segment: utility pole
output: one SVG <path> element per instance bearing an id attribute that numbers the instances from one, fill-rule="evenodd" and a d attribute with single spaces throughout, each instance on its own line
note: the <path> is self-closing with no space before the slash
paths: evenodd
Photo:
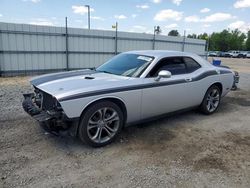
<path id="1" fill-rule="evenodd" d="M 185 49 L 185 45 L 186 35 L 186 30 L 184 30 L 183 42 L 182 47 L 182 51 L 183 53 Z"/>
<path id="2" fill-rule="evenodd" d="M 155 37 L 156 39 L 156 34 L 160 34 L 161 33 L 161 29 L 160 26 L 154 26 L 154 30 L 153 41 L 153 50 L 155 50 L 155 39 L 156 41 Z"/>
<path id="3" fill-rule="evenodd" d="M 68 30 L 67 17 L 65 17 L 65 40 L 66 46 L 65 44 L 66 48 L 65 52 L 66 56 L 66 69 L 68 72 L 69 68 L 69 63 L 68 48 Z"/>
<path id="4" fill-rule="evenodd" d="M 117 21 L 115 25 L 111 25 L 113 26 L 111 27 L 116 29 L 115 32 L 115 55 L 117 55 L 118 51 L 117 53 L 118 43 L 117 45 L 118 41 L 118 24 Z"/>
<path id="5" fill-rule="evenodd" d="M 156 30 L 156 26 L 154 26 L 154 30 L 153 41 L 153 50 L 155 50 L 155 36 Z"/>
<path id="6" fill-rule="evenodd" d="M 206 50 L 205 48 L 206 52 L 206 59 L 208 59 L 208 52 L 209 48 L 210 36 L 208 34 L 206 42 Z"/>
<path id="7" fill-rule="evenodd" d="M 86 5 L 84 6 L 88 8 L 88 29 L 90 29 L 90 6 L 88 5 Z"/>

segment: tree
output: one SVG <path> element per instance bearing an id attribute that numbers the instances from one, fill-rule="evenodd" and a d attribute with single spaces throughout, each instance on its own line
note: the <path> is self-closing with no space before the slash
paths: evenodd
<path id="1" fill-rule="evenodd" d="M 171 30 L 168 34 L 168 36 L 180 36 L 179 32 L 177 31 L 179 30 Z"/>
<path id="2" fill-rule="evenodd" d="M 205 33 L 198 35 L 198 37 L 196 38 L 206 40 L 208 39 L 208 34 L 206 33 Z"/>
<path id="3" fill-rule="evenodd" d="M 227 51 L 232 50 L 240 50 L 244 49 L 244 42 L 246 38 L 246 36 L 243 32 L 242 34 L 238 29 L 230 31 L 231 30 L 223 30 L 222 32 L 214 33 L 213 32 L 209 39 L 209 50 Z"/>
<path id="4" fill-rule="evenodd" d="M 250 29 L 247 34 L 247 39 L 245 45 L 245 49 L 250 51 Z"/>
<path id="5" fill-rule="evenodd" d="M 245 41 L 246 36 L 243 32 L 242 34 L 238 29 L 234 29 L 236 30 L 231 31 L 231 34 L 229 40 L 229 47 L 230 49 L 241 50 L 243 49 L 244 39 Z"/>
<path id="6" fill-rule="evenodd" d="M 223 30 L 222 32 L 218 33 L 212 33 L 211 37 L 210 38 L 210 46 L 209 50 L 211 50 L 226 51 L 230 50 L 229 43 L 230 43 L 229 39 L 230 41 L 230 34 L 228 30 Z"/>
<path id="7" fill-rule="evenodd" d="M 191 38 L 196 39 L 197 37 L 197 35 L 195 34 L 189 34 L 188 33 L 187 38 Z"/>

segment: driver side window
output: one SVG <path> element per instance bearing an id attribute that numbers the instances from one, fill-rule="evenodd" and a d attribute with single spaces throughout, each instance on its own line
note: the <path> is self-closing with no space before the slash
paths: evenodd
<path id="1" fill-rule="evenodd" d="M 166 70 L 171 72 L 172 75 L 185 74 L 187 73 L 186 68 L 186 66 L 181 57 L 170 57 L 172 58 L 167 58 L 160 60 L 157 64 L 150 72 L 148 76 L 149 77 L 157 77 L 158 73 L 162 70 Z"/>

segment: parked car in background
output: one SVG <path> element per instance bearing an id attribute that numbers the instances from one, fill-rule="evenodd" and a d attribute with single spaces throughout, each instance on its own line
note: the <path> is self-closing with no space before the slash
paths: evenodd
<path id="1" fill-rule="evenodd" d="M 218 57 L 225 57 L 225 52 L 221 52 L 221 50 L 218 54 Z"/>
<path id="2" fill-rule="evenodd" d="M 231 50 L 227 52 L 225 52 L 225 57 L 231 57 L 235 58 L 238 57 L 238 56 L 240 52 L 239 51 Z"/>
<path id="3" fill-rule="evenodd" d="M 246 58 L 250 58 L 250 52 L 249 50 L 246 54 Z"/>
<path id="4" fill-rule="evenodd" d="M 220 51 L 209 51 L 208 54 L 209 57 L 219 57 Z"/>
<path id="5" fill-rule="evenodd" d="M 215 112 L 218 108 L 220 104 L 221 98 L 227 94 L 233 86 L 235 81 L 235 72 L 225 67 L 214 66 L 204 59 L 199 56 L 194 54 L 174 51 L 160 51 L 148 50 L 146 51 L 132 51 L 119 54 L 96 69 L 91 70 L 89 69 L 58 73 L 40 76 L 32 79 L 31 82 L 34 88 L 34 93 L 24 94 L 23 109 L 41 124 L 42 127 L 53 132 L 60 131 L 68 131 L 73 135 L 78 136 L 81 140 L 89 145 L 96 147 L 107 145 L 113 141 L 121 131 L 124 126 L 160 117 L 165 114 L 192 108 L 198 108 L 204 113 L 209 115 Z"/>
<path id="6" fill-rule="evenodd" d="M 235 58 L 239 57 L 240 51 L 232 51 L 231 53 L 233 58 Z"/>
<path id="7" fill-rule="evenodd" d="M 209 51 L 208 54 L 209 57 L 216 57 L 217 54 L 213 51 Z"/>
<path id="8" fill-rule="evenodd" d="M 240 51 L 237 57 L 240 58 L 246 58 L 247 54 L 247 51 Z"/>

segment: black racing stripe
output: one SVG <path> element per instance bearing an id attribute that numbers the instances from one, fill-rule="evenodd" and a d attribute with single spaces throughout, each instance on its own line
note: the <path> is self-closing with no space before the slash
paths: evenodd
<path id="1" fill-rule="evenodd" d="M 157 87 L 162 86 L 172 85 L 177 84 L 186 83 L 185 79 L 180 79 L 180 80 L 164 82 L 156 83 L 144 84 L 133 86 L 128 86 L 113 88 L 109 89 L 105 89 L 97 91 L 93 91 L 77 94 L 65 97 L 59 99 L 59 102 L 76 99 L 81 98 L 88 97 L 96 95 L 100 95 L 112 93 L 127 91 L 142 89 Z"/>
<path id="2" fill-rule="evenodd" d="M 209 76 L 215 75 L 219 74 L 215 71 L 213 69 L 212 71 L 208 71 L 201 74 L 193 78 L 192 77 L 192 81 L 198 81 L 205 78 Z"/>
<path id="3" fill-rule="evenodd" d="M 97 95 L 101 95 L 105 94 L 121 92 L 125 91 L 129 91 L 143 89 L 151 88 L 156 87 L 172 85 L 185 83 L 188 82 L 184 79 L 179 79 L 181 80 L 176 80 L 164 82 L 158 82 L 146 84 L 144 84 L 133 86 L 128 86 L 120 87 L 116 88 L 106 89 L 95 91 L 86 92 L 64 97 L 59 99 L 59 102 L 67 101 L 68 100 L 72 100 L 80 98 L 88 97 Z M 192 79 L 192 81 L 197 81 L 205 78 L 212 75 L 216 75 L 219 74 L 215 71 L 208 71 Z"/>
<path id="4" fill-rule="evenodd" d="M 31 81 L 31 84 L 35 86 L 37 86 L 46 82 L 52 81 L 65 78 L 76 76 L 91 74 L 96 72 L 96 71 L 88 69 L 83 69 L 85 70 L 71 71 L 67 72 L 57 73 L 51 75 L 40 77 L 42 78 L 37 78 Z"/>
<path id="5" fill-rule="evenodd" d="M 231 71 L 227 70 L 220 70 L 220 74 L 226 74 L 233 73 Z"/>

